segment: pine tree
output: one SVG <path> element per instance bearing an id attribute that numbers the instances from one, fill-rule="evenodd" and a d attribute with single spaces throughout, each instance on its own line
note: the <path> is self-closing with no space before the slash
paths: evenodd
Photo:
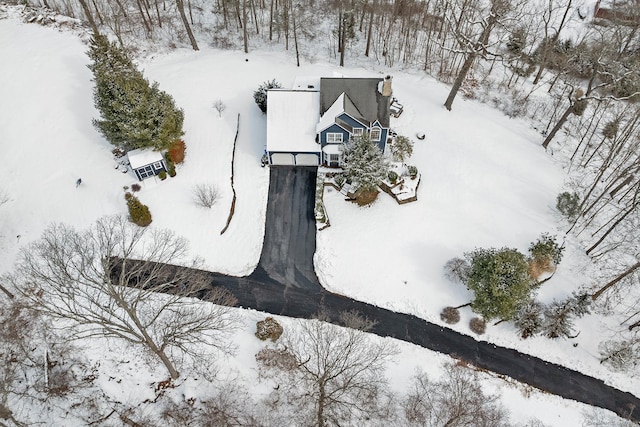
<path id="1" fill-rule="evenodd" d="M 545 311 L 545 317 L 543 327 L 544 334 L 549 338 L 571 337 L 573 333 L 573 315 L 571 299 L 568 299 L 564 301 L 554 301 L 549 305 Z"/>
<path id="2" fill-rule="evenodd" d="M 184 118 L 183 110 L 176 108 L 173 97 L 159 89 L 157 83 L 150 85 L 123 50 L 114 43 L 110 43 L 104 35 L 94 35 L 91 40 L 88 55 L 93 62 L 88 67 L 93 71 L 95 80 L 94 100 L 102 119 L 93 121 L 94 125 L 110 143 L 125 150 L 150 147 L 156 150 L 166 150 L 183 135 L 182 129 Z"/>
<path id="3" fill-rule="evenodd" d="M 378 184 L 387 176 L 389 168 L 385 160 L 381 151 L 377 145 L 373 144 L 368 136 L 363 134 L 357 137 L 352 137 L 348 143 L 344 144 L 343 149 L 343 167 L 346 177 L 351 180 L 359 191 L 363 191 L 372 192 L 377 191 Z"/>
<path id="4" fill-rule="evenodd" d="M 265 113 L 267 112 L 267 94 L 268 90 L 282 87 L 282 85 L 274 79 L 273 80 L 264 82 L 253 94 L 254 100 L 262 112 Z"/>
<path id="5" fill-rule="evenodd" d="M 514 320 L 514 324 L 520 333 L 522 338 L 526 339 L 539 333 L 542 328 L 543 322 L 543 311 L 544 307 L 539 301 L 532 300 L 521 307 Z"/>

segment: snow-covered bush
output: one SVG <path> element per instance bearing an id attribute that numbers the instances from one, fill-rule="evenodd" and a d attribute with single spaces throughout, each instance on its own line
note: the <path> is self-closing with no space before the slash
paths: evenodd
<path id="1" fill-rule="evenodd" d="M 516 315 L 514 323 L 522 338 L 526 339 L 535 335 L 541 331 L 543 323 L 543 313 L 544 307 L 539 301 L 531 300 L 530 302 L 522 306 Z"/>
<path id="2" fill-rule="evenodd" d="M 556 203 L 556 207 L 561 214 L 569 221 L 575 220 L 579 214 L 580 196 L 576 193 L 562 192 L 557 196 Z"/>
<path id="3" fill-rule="evenodd" d="M 393 184 L 395 184 L 398 178 L 398 174 L 394 171 L 389 171 L 388 176 L 389 181 Z"/>
<path id="4" fill-rule="evenodd" d="M 463 258 L 456 257 L 447 261 L 444 266 L 444 274 L 447 279 L 453 282 L 464 283 L 469 267 L 469 263 Z"/>
<path id="5" fill-rule="evenodd" d="M 269 339 L 273 342 L 275 342 L 279 339 L 283 332 L 283 328 L 274 318 L 270 317 L 266 317 L 265 319 L 256 323 L 257 330 L 255 334 L 260 340 L 264 340 Z"/>
<path id="6" fill-rule="evenodd" d="M 280 88 L 283 86 L 273 78 L 273 80 L 264 82 L 253 94 L 254 100 L 262 112 L 266 114 L 267 110 L 267 93 L 269 89 Z"/>

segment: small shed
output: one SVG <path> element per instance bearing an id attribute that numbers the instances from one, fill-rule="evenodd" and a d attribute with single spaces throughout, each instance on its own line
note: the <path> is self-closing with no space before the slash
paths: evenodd
<path id="1" fill-rule="evenodd" d="M 127 153 L 128 160 L 131 168 L 139 180 L 142 180 L 151 176 L 155 176 L 162 171 L 167 171 L 167 167 L 162 153 L 148 149 L 135 149 L 137 150 L 132 150 Z"/>

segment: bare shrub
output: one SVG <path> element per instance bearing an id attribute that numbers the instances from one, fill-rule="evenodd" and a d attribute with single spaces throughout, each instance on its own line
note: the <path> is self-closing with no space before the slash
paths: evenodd
<path id="1" fill-rule="evenodd" d="M 211 208 L 218 200 L 220 195 L 218 189 L 215 185 L 211 184 L 199 184 L 194 187 L 193 193 L 195 201 L 197 205 L 207 208 Z"/>
<path id="2" fill-rule="evenodd" d="M 480 335 L 484 334 L 486 330 L 486 321 L 483 319 L 479 317 L 475 317 L 470 320 L 469 326 L 472 331 L 477 334 Z"/>
<path id="3" fill-rule="evenodd" d="M 459 310 L 453 307 L 449 306 L 443 309 L 440 315 L 441 320 L 449 324 L 455 324 L 459 322 L 460 320 L 460 315 Z"/>
<path id="4" fill-rule="evenodd" d="M 133 192 L 137 192 L 141 190 L 141 188 L 140 184 L 135 183 L 131 185 L 131 191 Z"/>
<path id="5" fill-rule="evenodd" d="M 226 106 L 222 100 L 220 99 L 219 99 L 215 101 L 213 105 L 214 109 L 216 109 L 219 115 L 220 118 L 222 114 L 226 109 Z"/>
<path id="6" fill-rule="evenodd" d="M 277 349 L 269 348 L 264 348 L 257 353 L 255 357 L 257 362 L 262 366 L 268 368 L 277 368 L 286 371 L 290 371 L 298 367 L 297 361 L 294 355 L 289 352 L 286 347 Z"/>
<path id="7" fill-rule="evenodd" d="M 445 277 L 449 280 L 453 282 L 464 283 L 468 269 L 469 269 L 469 263 L 465 259 L 458 257 L 454 257 L 446 262 L 444 266 L 444 271 Z"/>
<path id="8" fill-rule="evenodd" d="M 279 339 L 283 332 L 283 328 L 273 317 L 268 317 L 263 320 L 256 323 L 257 330 L 255 334 L 260 340 L 264 340 L 269 339 L 273 342 L 275 342 Z"/>
<path id="9" fill-rule="evenodd" d="M 379 191 L 373 190 L 360 189 L 356 192 L 354 200 L 360 206 L 367 206 L 374 202 L 377 198 Z"/>

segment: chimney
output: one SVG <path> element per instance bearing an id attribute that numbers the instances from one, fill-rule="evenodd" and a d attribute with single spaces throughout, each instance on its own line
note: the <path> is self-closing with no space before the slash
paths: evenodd
<path id="1" fill-rule="evenodd" d="M 389 97 L 392 95 L 392 84 L 391 86 L 392 81 L 392 77 L 388 74 L 384 79 L 382 89 L 382 96 Z"/>

